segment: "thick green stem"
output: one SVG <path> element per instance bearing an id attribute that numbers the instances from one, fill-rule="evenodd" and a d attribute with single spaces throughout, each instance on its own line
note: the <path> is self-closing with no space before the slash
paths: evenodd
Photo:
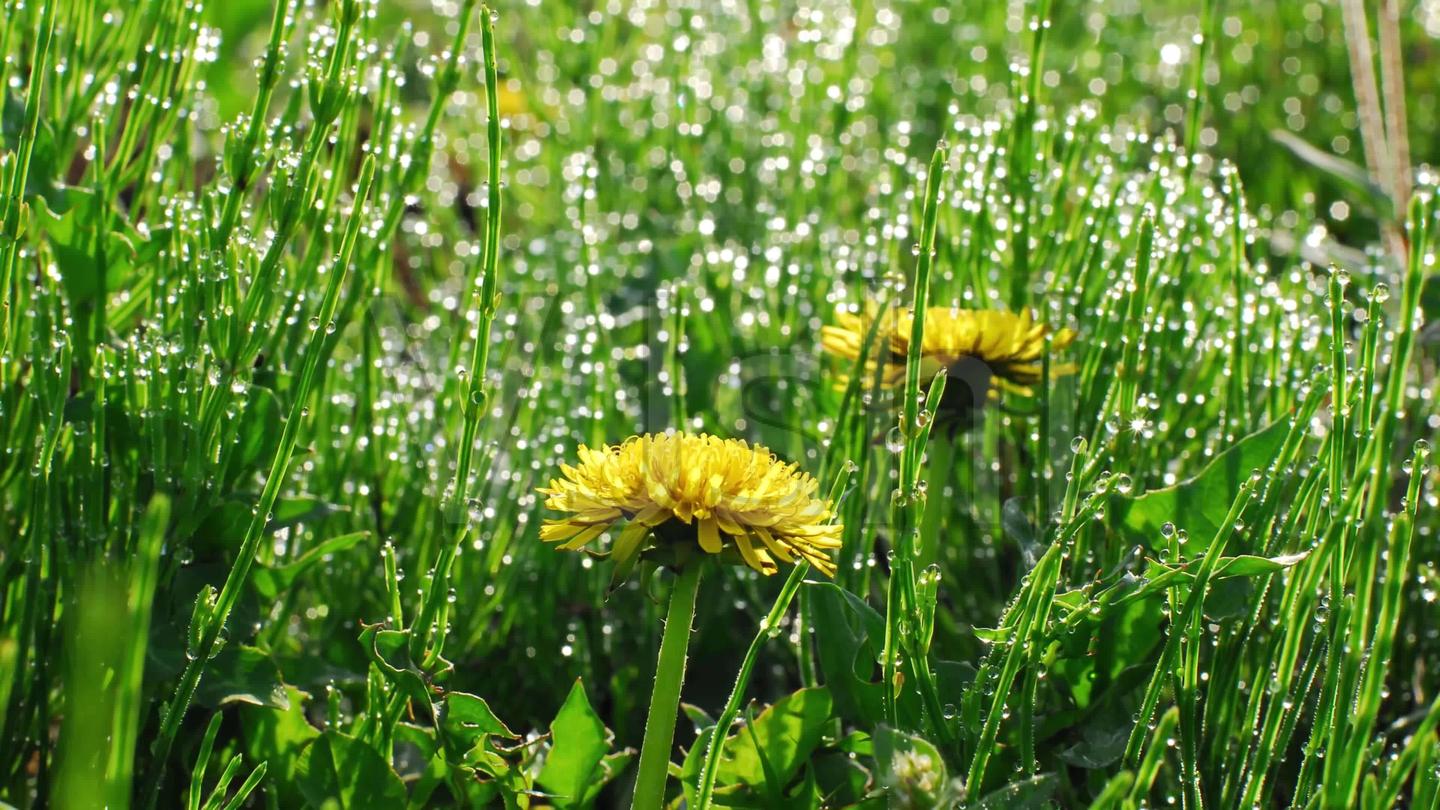
<path id="1" fill-rule="evenodd" d="M 696 802 L 697 810 L 704 810 L 711 806 L 715 783 L 726 737 L 738 713 L 760 650 L 765 641 L 778 631 L 780 622 L 809 569 L 808 563 L 801 562 L 794 568 L 752 642 L 743 660 L 734 686 L 727 702 L 717 722 L 706 750 Z"/>
<path id="2" fill-rule="evenodd" d="M 640 758 L 631 810 L 660 810 L 664 803 L 666 780 L 681 691 L 684 679 L 688 646 L 702 564 L 700 560 L 691 560 L 681 568 L 670 598 Z"/>

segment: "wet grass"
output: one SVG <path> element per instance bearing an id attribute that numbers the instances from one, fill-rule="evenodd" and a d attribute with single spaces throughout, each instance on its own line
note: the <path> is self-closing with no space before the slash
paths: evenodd
<path id="1" fill-rule="evenodd" d="M 712 567 L 697 605 L 669 794 L 694 806 L 1434 807 L 1439 799 L 1434 462 L 1434 352 L 1425 282 L 1433 266 L 1433 138 L 1415 137 L 1414 198 L 1398 205 L 1364 178 L 1359 151 L 1339 9 L 1316 3 L 1182 4 L 822 3 L 594 7 L 545 2 L 492 13 L 470 0 L 414 9 L 344 0 L 322 4 L 7 1 L 0 29 L 0 295 L 0 799 L 18 807 L 617 806 L 629 800 L 673 574 L 654 564 L 611 594 L 609 563 L 540 543 L 541 487 L 585 444 L 593 447 L 644 431 L 687 429 L 760 442 L 818 477 L 846 527 L 835 580 Z M 1052 347 L 1033 395 L 1005 394 L 959 421 L 939 411 L 984 379 L 952 368 L 943 393 L 913 355 L 899 397 L 871 392 L 865 367 L 822 355 L 819 334 L 840 309 L 922 305 L 1026 311 L 1077 340 Z M 1414 132 L 1433 132 L 1435 77 L 1421 59 L 1432 46 L 1419 13 L 1403 23 Z M 1287 127 L 1329 157 L 1271 136 Z"/>

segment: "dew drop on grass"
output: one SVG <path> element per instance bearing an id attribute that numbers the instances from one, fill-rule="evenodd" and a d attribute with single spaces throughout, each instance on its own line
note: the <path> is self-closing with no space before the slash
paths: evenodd
<path id="1" fill-rule="evenodd" d="M 1102 472 L 1096 482 L 1094 488 L 1094 494 L 1098 496 L 1102 496 L 1108 493 L 1112 483 L 1110 472 Z"/>
<path id="2" fill-rule="evenodd" d="M 885 438 L 885 446 L 888 451 L 893 454 L 899 454 L 904 451 L 905 444 L 904 437 L 899 427 L 895 426 L 888 431 Z"/>

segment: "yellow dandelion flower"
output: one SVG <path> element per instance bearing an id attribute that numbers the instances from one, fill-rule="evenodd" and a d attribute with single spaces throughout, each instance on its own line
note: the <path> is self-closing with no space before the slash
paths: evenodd
<path id="1" fill-rule="evenodd" d="M 777 562 L 792 563 L 803 559 L 831 577 L 836 569 L 828 554 L 841 546 L 841 526 L 832 522 L 832 505 L 814 496 L 819 482 L 793 464 L 784 463 L 765 447 L 703 434 L 674 433 L 637 436 L 599 450 L 579 447 L 579 466 L 562 465 L 562 475 L 538 491 L 547 496 L 545 507 L 568 515 L 547 519 L 541 530 L 541 540 L 559 543 L 561 549 L 578 550 L 621 522 L 627 522 L 612 544 L 611 553 L 617 562 L 616 580 L 623 579 L 644 550 L 662 545 L 694 544 L 710 555 L 733 549 L 745 564 L 769 576 L 777 570 Z"/>
<path id="2" fill-rule="evenodd" d="M 952 400 L 952 394 L 970 399 L 971 393 L 953 379 L 967 363 L 979 363 L 992 397 L 1000 389 L 1027 397 L 1033 393 L 1031 386 L 1040 380 L 1047 327 L 1033 320 L 1029 312 L 1014 313 L 995 310 L 971 310 L 952 307 L 930 307 L 926 311 L 920 370 L 922 382 L 930 379 L 943 367 L 951 372 L 952 379 L 945 392 L 945 400 Z M 909 308 L 894 308 L 878 313 L 838 313 L 835 324 L 822 327 L 822 346 L 829 354 L 855 362 L 876 318 L 880 319 L 867 367 L 867 385 L 879 365 L 880 384 L 888 389 L 903 386 L 913 320 Z M 1067 346 L 1076 338 L 1072 330 L 1061 329 L 1053 333 L 1051 345 L 1058 350 Z M 1052 374 L 1068 373 L 1069 367 L 1052 367 Z"/>

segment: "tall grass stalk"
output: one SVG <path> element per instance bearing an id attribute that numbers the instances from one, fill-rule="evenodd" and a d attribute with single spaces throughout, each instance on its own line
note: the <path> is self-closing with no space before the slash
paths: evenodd
<path id="1" fill-rule="evenodd" d="M 431 665 L 440 657 L 447 631 L 447 622 L 434 622 L 450 592 L 448 584 L 454 559 L 470 530 L 468 496 L 476 436 L 489 400 L 487 381 L 492 338 L 491 333 L 499 302 L 499 234 L 501 221 L 500 138 L 497 66 L 494 39 L 494 15 L 488 7 L 481 5 L 482 56 L 487 86 L 487 204 L 479 280 L 473 300 L 477 321 L 465 399 L 462 404 L 463 426 L 458 446 L 455 473 L 450 490 L 451 503 L 448 511 L 460 525 L 452 542 L 441 547 L 416 620 L 409 635 L 411 657 Z"/>
<path id="2" fill-rule="evenodd" d="M 362 165 L 354 193 L 351 215 L 333 266 L 329 268 L 329 280 L 317 314 L 311 318 L 309 341 L 304 352 L 295 392 L 266 481 L 233 564 L 219 592 L 201 593 L 189 633 L 193 642 L 187 650 L 187 662 L 175 690 L 162 711 L 160 728 L 152 753 L 153 772 L 147 792 L 153 806 L 176 733 L 195 693 L 206 665 L 217 652 L 226 624 L 254 563 L 264 529 L 273 518 L 272 513 L 298 440 L 298 432 L 308 412 L 309 395 L 318 375 L 319 360 L 325 343 L 333 333 L 331 325 L 364 218 L 366 202 L 375 176 L 375 158 L 369 155 Z"/>
<path id="3" fill-rule="evenodd" d="M 713 728 L 704 756 L 697 791 L 696 808 L 704 810 L 712 806 L 714 789 L 726 739 L 739 712 L 761 648 L 767 640 L 774 638 L 780 630 L 782 620 L 794 596 L 803 583 L 810 568 L 808 563 L 802 561 L 793 567 L 775 601 L 746 652 L 737 675 L 735 684 Z"/>
<path id="4" fill-rule="evenodd" d="M 916 536 L 925 498 L 917 488 L 925 446 L 945 379 L 942 373 L 932 381 L 925 416 L 921 418 L 920 377 L 925 315 L 928 307 L 930 278 L 933 267 L 940 194 L 948 156 L 948 145 L 943 141 L 938 144 L 928 166 L 921 212 L 922 225 L 915 253 L 917 259 L 911 308 L 911 329 L 898 432 L 903 440 L 898 486 L 892 499 L 893 551 L 886 603 L 886 630 L 883 658 L 883 691 L 887 719 L 893 724 L 898 723 L 897 693 L 901 686 L 898 676 L 902 647 L 909 660 L 928 709 L 935 713 L 930 722 L 939 724 L 939 702 L 935 695 L 925 644 L 918 639 L 917 632 L 923 625 L 916 593 Z"/>

